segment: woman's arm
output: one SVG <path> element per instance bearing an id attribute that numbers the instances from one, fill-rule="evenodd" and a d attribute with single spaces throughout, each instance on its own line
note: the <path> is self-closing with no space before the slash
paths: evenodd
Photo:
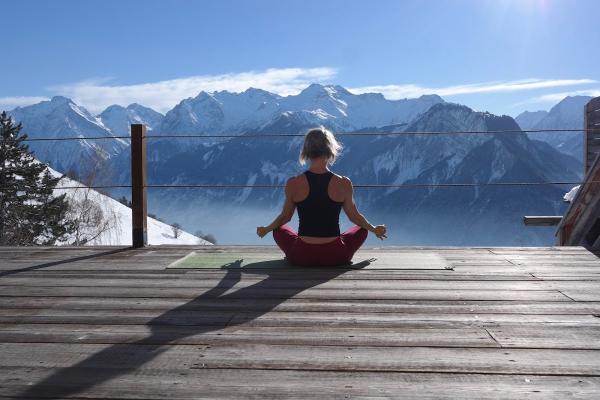
<path id="1" fill-rule="evenodd" d="M 274 219 L 272 223 L 265 227 L 257 227 L 257 236 L 263 237 L 270 232 L 284 224 L 290 221 L 295 211 L 296 205 L 293 201 L 292 196 L 293 187 L 294 183 L 294 178 L 290 178 L 286 183 L 285 192 L 285 201 L 281 213 Z"/>
<path id="2" fill-rule="evenodd" d="M 343 176 L 344 194 L 344 199 L 343 208 L 350 221 L 358 226 L 367 230 L 375 234 L 381 240 L 388 237 L 386 235 L 386 229 L 385 225 L 379 225 L 375 226 L 370 223 L 358 210 L 353 197 L 353 189 L 352 184 L 349 178 Z"/>

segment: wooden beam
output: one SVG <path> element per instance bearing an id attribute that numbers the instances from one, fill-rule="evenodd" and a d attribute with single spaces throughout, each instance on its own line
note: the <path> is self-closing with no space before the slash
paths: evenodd
<path id="1" fill-rule="evenodd" d="M 131 124 L 131 174 L 132 196 L 132 247 L 137 248 L 144 247 L 147 243 L 147 202 L 146 181 L 147 177 L 146 168 L 146 127 L 142 124 Z"/>
<path id="2" fill-rule="evenodd" d="M 524 224 L 530 226 L 554 226 L 559 224 L 563 216 L 524 216 L 523 219 Z"/>
<path id="3" fill-rule="evenodd" d="M 584 151 L 584 174 L 588 172 L 596 158 L 600 152 L 600 148 L 598 145 L 600 138 L 600 97 L 597 97 L 588 102 L 584 109 L 584 126 L 585 130 Z"/>

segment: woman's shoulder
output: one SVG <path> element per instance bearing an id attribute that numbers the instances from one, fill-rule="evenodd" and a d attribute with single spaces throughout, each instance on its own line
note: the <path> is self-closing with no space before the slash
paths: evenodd
<path id="1" fill-rule="evenodd" d="M 346 176 L 341 175 L 333 173 L 332 180 L 333 187 L 338 191 L 345 194 L 350 193 L 353 191 L 352 187 L 352 183 L 350 179 Z"/>
<path id="2" fill-rule="evenodd" d="M 289 178 L 288 179 L 286 183 L 286 186 L 295 186 L 302 182 L 304 179 L 305 181 L 304 174 L 298 174 L 300 175 L 296 175 Z"/>
<path id="3" fill-rule="evenodd" d="M 340 175 L 332 172 L 333 176 L 332 175 L 332 179 L 335 179 L 338 183 L 346 185 L 350 184 L 351 186 L 351 179 L 346 176 Z"/>

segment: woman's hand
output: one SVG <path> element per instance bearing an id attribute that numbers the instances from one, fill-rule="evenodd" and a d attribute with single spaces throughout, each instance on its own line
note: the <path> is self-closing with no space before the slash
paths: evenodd
<path id="1" fill-rule="evenodd" d="M 268 228 L 264 227 L 260 226 L 262 227 L 257 227 L 257 228 L 256 232 L 258 236 L 262 238 L 270 232 L 270 231 Z"/>
<path id="2" fill-rule="evenodd" d="M 374 227 L 373 233 L 381 240 L 387 238 L 387 230 L 385 225 L 378 225 Z"/>

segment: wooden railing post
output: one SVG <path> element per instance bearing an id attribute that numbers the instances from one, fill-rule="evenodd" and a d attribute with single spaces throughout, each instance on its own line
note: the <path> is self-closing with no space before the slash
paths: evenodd
<path id="1" fill-rule="evenodd" d="M 146 181 L 147 177 L 146 170 L 146 127 L 142 124 L 131 124 L 131 167 L 132 203 L 132 247 L 137 248 L 144 247 L 147 243 L 147 202 Z"/>

